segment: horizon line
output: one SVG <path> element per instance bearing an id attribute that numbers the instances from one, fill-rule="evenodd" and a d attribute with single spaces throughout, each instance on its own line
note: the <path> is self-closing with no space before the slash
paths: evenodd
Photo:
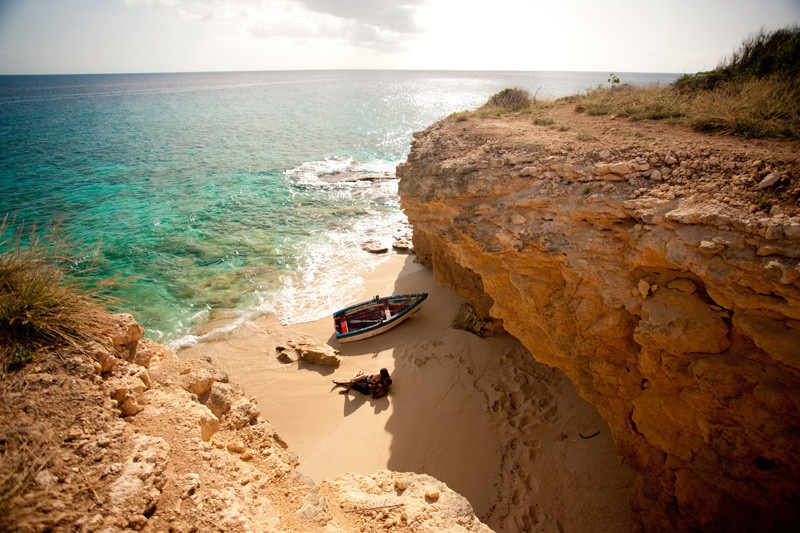
<path id="1" fill-rule="evenodd" d="M 498 69 L 429 69 L 401 68 L 389 69 L 367 68 L 321 68 L 317 69 L 309 68 L 307 69 L 275 69 L 253 70 L 210 70 L 204 71 L 200 70 L 170 71 L 92 72 L 57 73 L 0 73 L 0 77 L 43 76 L 91 76 L 114 75 L 163 75 L 186 74 L 215 74 L 289 72 L 429 72 L 491 72 L 500 73 L 505 72 L 516 73 L 556 72 L 561 73 L 596 73 L 606 75 L 610 72 L 621 74 L 667 74 L 680 75 L 691 74 L 687 72 L 646 71 L 604 70 L 550 70 L 542 69 L 538 70 Z"/>

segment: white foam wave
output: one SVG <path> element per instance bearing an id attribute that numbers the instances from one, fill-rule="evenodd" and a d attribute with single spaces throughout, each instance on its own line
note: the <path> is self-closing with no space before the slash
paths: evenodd
<path id="1" fill-rule="evenodd" d="M 376 241 L 390 249 L 395 239 L 411 230 L 404 213 L 399 209 L 396 180 L 360 181 L 333 184 L 322 181 L 319 177 L 344 172 L 355 172 L 369 174 L 394 174 L 395 163 L 382 158 L 364 162 L 352 157 L 333 157 L 327 159 L 308 162 L 286 172 L 287 176 L 300 185 L 324 186 L 326 194 L 333 198 L 341 196 L 343 204 L 353 204 L 356 214 L 300 242 L 290 240 L 274 251 L 279 255 L 295 258 L 290 270 L 282 274 L 276 284 L 274 278 L 254 291 L 246 309 L 239 309 L 240 316 L 218 328 L 201 335 L 186 334 L 171 342 L 169 346 L 175 350 L 225 336 L 248 321 L 265 314 L 275 314 L 283 324 L 302 323 L 321 319 L 350 304 L 360 297 L 369 273 L 390 256 L 367 253 L 361 248 L 366 241 Z M 189 322 L 202 322 L 200 315 L 190 318 Z"/>
<path id="2" fill-rule="evenodd" d="M 378 177 L 390 178 L 395 176 L 397 162 L 382 158 L 376 158 L 364 161 L 351 156 L 333 156 L 324 159 L 311 161 L 303 163 L 297 167 L 285 171 L 285 175 L 297 183 L 304 185 L 320 185 L 327 186 L 344 183 L 352 185 L 361 178 Z M 346 176 L 348 179 L 336 183 L 335 178 Z"/>
<path id="3" fill-rule="evenodd" d="M 251 317 L 243 314 L 237 317 L 231 322 L 223 326 L 214 329 L 201 335 L 186 334 L 175 340 L 169 343 L 169 347 L 174 351 L 184 348 L 194 346 L 200 343 L 215 340 L 226 336 L 233 331 L 237 329 L 248 321 Z"/>
<path id="4" fill-rule="evenodd" d="M 294 272 L 282 275 L 280 287 L 277 291 L 266 291 L 259 294 L 259 312 L 275 312 L 283 323 L 300 323 L 320 319 L 358 298 L 364 286 L 364 279 L 378 265 L 387 259 L 389 255 L 375 255 L 361 249 L 366 241 L 377 241 L 389 249 L 396 238 L 410 230 L 404 212 L 398 209 L 389 211 L 375 208 L 363 216 L 356 217 L 344 225 L 322 231 L 306 243 Z M 386 194 L 396 194 L 396 183 L 393 189 L 389 189 Z"/>

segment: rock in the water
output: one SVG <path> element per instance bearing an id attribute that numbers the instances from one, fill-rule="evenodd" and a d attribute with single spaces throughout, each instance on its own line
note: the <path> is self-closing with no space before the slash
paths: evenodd
<path id="1" fill-rule="evenodd" d="M 383 254 L 388 252 L 388 247 L 384 245 L 378 241 L 368 241 L 362 244 L 362 249 L 368 252 L 375 254 Z"/>
<path id="2" fill-rule="evenodd" d="M 412 251 L 412 244 L 410 240 L 406 239 L 397 239 L 393 242 L 392 247 L 395 251 L 403 253 L 408 253 Z"/>

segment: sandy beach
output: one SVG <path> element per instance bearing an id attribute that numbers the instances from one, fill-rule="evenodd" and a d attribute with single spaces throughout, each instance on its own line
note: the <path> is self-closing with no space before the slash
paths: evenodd
<path id="1" fill-rule="evenodd" d="M 630 524 L 629 495 L 634 473 L 619 463 L 608 427 L 592 406 L 577 396 L 570 381 L 559 371 L 537 363 L 517 340 L 509 336 L 486 339 L 449 327 L 462 301 L 449 290 L 438 286 L 431 271 L 414 262 L 414 255 L 394 255 L 374 269 L 354 303 L 379 295 L 429 292 L 425 305 L 413 318 L 384 334 L 359 342 L 341 344 L 334 338 L 332 319 L 283 327 L 275 317 L 263 317 L 179 351 L 180 358 L 207 356 L 227 371 L 231 380 L 243 386 L 247 394 L 256 397 L 262 417 L 274 425 L 300 459 L 300 470 L 318 482 L 347 472 L 370 473 L 380 469 L 425 473 L 435 476 L 469 499 L 479 517 L 497 531 L 535 530 L 540 531 L 627 531 Z M 322 341 L 341 351 L 344 360 L 338 369 L 300 363 L 279 363 L 275 348 L 295 338 Z M 341 396 L 330 380 L 349 378 L 358 368 L 372 373 L 385 366 L 394 380 L 389 396 L 375 401 L 355 392 Z M 223 327 L 224 319 L 207 324 L 205 332 Z"/>

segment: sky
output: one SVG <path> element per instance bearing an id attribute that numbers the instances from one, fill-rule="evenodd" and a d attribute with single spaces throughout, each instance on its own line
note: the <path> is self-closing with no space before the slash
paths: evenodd
<path id="1" fill-rule="evenodd" d="M 263 0 L 0 0 L 0 74 L 38 74 L 337 69 L 399 69 L 648 72 L 689 73 L 712 69 L 750 35 L 800 23 L 800 0 Z"/>

